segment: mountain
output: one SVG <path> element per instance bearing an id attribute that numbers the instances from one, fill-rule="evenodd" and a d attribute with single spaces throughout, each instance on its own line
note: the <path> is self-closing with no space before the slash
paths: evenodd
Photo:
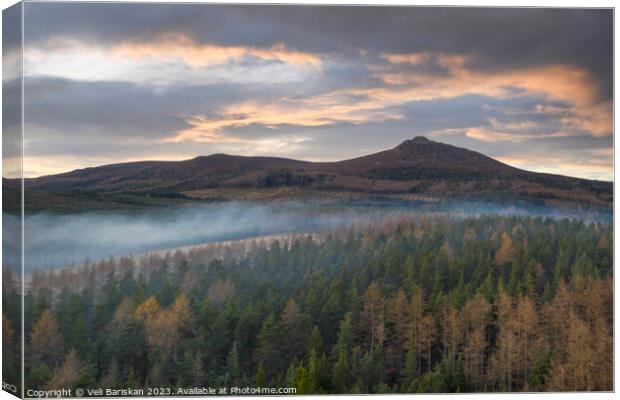
<path id="1" fill-rule="evenodd" d="M 335 162 L 310 162 L 271 157 L 248 157 L 217 154 L 181 161 L 148 161 L 117 164 L 81 169 L 66 173 L 24 180 L 26 189 L 32 193 L 32 199 L 41 195 L 89 198 L 93 201 L 131 196 L 135 198 L 203 199 L 210 200 L 294 198 L 360 198 L 382 196 L 412 199 L 421 195 L 441 198 L 459 196 L 494 198 L 523 198 L 548 202 L 569 202 L 610 207 L 613 197 L 613 183 L 531 172 L 507 165 L 477 152 L 430 140 L 424 137 L 415 137 L 391 149 L 353 159 Z M 6 187 L 16 186 L 16 181 L 3 180 Z"/>

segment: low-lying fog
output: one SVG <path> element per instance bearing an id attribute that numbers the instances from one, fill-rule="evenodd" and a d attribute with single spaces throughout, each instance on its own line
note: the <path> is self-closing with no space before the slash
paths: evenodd
<path id="1" fill-rule="evenodd" d="M 149 251 L 171 249 L 182 246 L 292 232 L 308 232 L 357 224 L 362 225 L 396 215 L 429 211 L 428 205 L 413 205 L 373 203 L 351 206 L 304 203 L 237 203 L 216 204 L 152 211 L 132 215 L 121 213 L 88 213 L 68 215 L 40 214 L 27 216 L 25 220 L 25 250 L 26 272 L 43 268 L 61 267 L 82 264 L 86 259 L 97 261 L 108 257 L 144 253 Z M 510 214 L 549 215 L 549 210 L 527 208 L 464 204 L 437 211 L 465 214 Z M 15 244 L 19 234 L 17 216 L 3 214 L 3 229 L 4 265 L 17 265 L 15 258 L 19 256 L 19 251 L 9 251 Z M 576 216 L 553 213 L 555 217 Z"/>

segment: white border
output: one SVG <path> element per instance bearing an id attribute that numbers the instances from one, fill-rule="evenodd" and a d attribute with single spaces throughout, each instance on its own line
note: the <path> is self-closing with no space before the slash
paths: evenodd
<path id="1" fill-rule="evenodd" d="M 311 1 L 297 0 L 286 0 L 279 4 L 350 5 L 439 6 L 499 7 L 546 7 L 577 8 L 581 7 L 594 8 L 614 8 L 614 1 L 596 0 L 585 1 L 571 0 L 527 0 L 515 1 L 511 0 L 441 1 L 392 0 L 386 1 L 374 0 L 315 0 Z M 515 399 L 539 397 L 552 398 L 559 396 L 563 399 L 593 399 L 614 398 L 614 393 L 585 393 L 501 394 L 485 393 L 483 394 L 469 394 L 464 396 L 480 396 L 504 399 Z M 110 2 L 129 3 L 200 3 L 223 4 L 278 4 L 274 1 L 262 0 L 229 1 L 191 1 L 169 0 L 145 0 L 123 1 L 119 0 Z M 620 247 L 620 242 L 615 240 L 620 233 L 620 226 L 615 223 L 618 212 L 617 202 L 614 202 L 614 254 L 618 254 Z M 614 100 L 616 91 L 617 83 L 615 77 L 616 67 L 616 47 L 619 40 L 619 35 L 614 22 Z M 618 349 L 615 339 L 618 326 L 618 313 L 614 312 L 614 361 L 618 360 Z M 415 395 L 420 399 L 453 399 L 456 394 L 447 394 L 445 395 Z M 615 272 L 614 281 L 614 310 L 619 310 L 619 300 L 615 293 L 615 288 L 619 281 L 619 274 Z M 372 398 L 410 399 L 412 395 L 376 395 Z M 620 157 L 619 153 L 614 151 L 614 200 L 616 191 L 615 168 Z M 5 0 L 2 5 L 2 10 L 20 2 L 16 0 Z M 620 380 L 620 369 L 616 368 L 614 363 L 614 387 Z M 0 400 L 7 400 L 16 398 L 5 392 L 0 390 Z M 63 0 L 63 2 L 74 2 L 78 3 L 91 2 L 95 3 L 103 1 L 89 0 Z M 321 399 L 327 396 L 304 396 L 308 398 Z M 187 400 L 187 397 L 169 397 L 173 399 Z M 24 0 L 28 2 L 45 2 L 45 0 Z M 614 116 L 619 105 L 614 101 Z M 359 398 L 359 396 L 344 396 L 338 398 Z M 1 27 L 2 23 L 0 17 L 0 43 L 2 38 Z M 617 124 L 614 118 L 614 132 L 617 132 Z M 614 272 L 618 259 L 614 256 Z M 0 229 L 0 243 L 3 234 Z M 1 208 L 2 200 L 0 196 L 0 210 Z M 236 396 L 226 398 L 242 398 Z M 22 31 L 24 26 L 22 20 Z"/>

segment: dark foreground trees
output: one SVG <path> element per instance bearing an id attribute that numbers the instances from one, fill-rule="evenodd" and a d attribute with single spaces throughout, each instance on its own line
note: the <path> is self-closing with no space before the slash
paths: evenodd
<path id="1" fill-rule="evenodd" d="M 223 247 L 216 256 L 198 250 L 161 257 L 109 260 L 70 271 L 34 274 L 26 301 L 26 378 L 30 388 L 77 387 L 214 386 L 295 386 L 299 393 L 356 393 L 586 390 L 612 390 L 612 231 L 610 225 L 538 218 L 494 217 L 459 219 L 436 216 L 282 243 L 251 245 L 239 254 Z"/>

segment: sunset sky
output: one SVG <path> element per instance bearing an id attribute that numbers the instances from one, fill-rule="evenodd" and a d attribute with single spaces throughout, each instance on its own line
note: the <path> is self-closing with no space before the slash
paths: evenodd
<path id="1" fill-rule="evenodd" d="M 475 150 L 522 169 L 606 180 L 613 180 L 612 71 L 612 10 L 418 8 L 127 4 L 63 4 L 25 3 L 25 176 L 57 173 L 88 166 L 145 159 L 176 160 L 215 153 L 277 156 L 320 161 L 350 158 L 393 147 L 404 140 L 423 134 L 431 139 Z"/>

